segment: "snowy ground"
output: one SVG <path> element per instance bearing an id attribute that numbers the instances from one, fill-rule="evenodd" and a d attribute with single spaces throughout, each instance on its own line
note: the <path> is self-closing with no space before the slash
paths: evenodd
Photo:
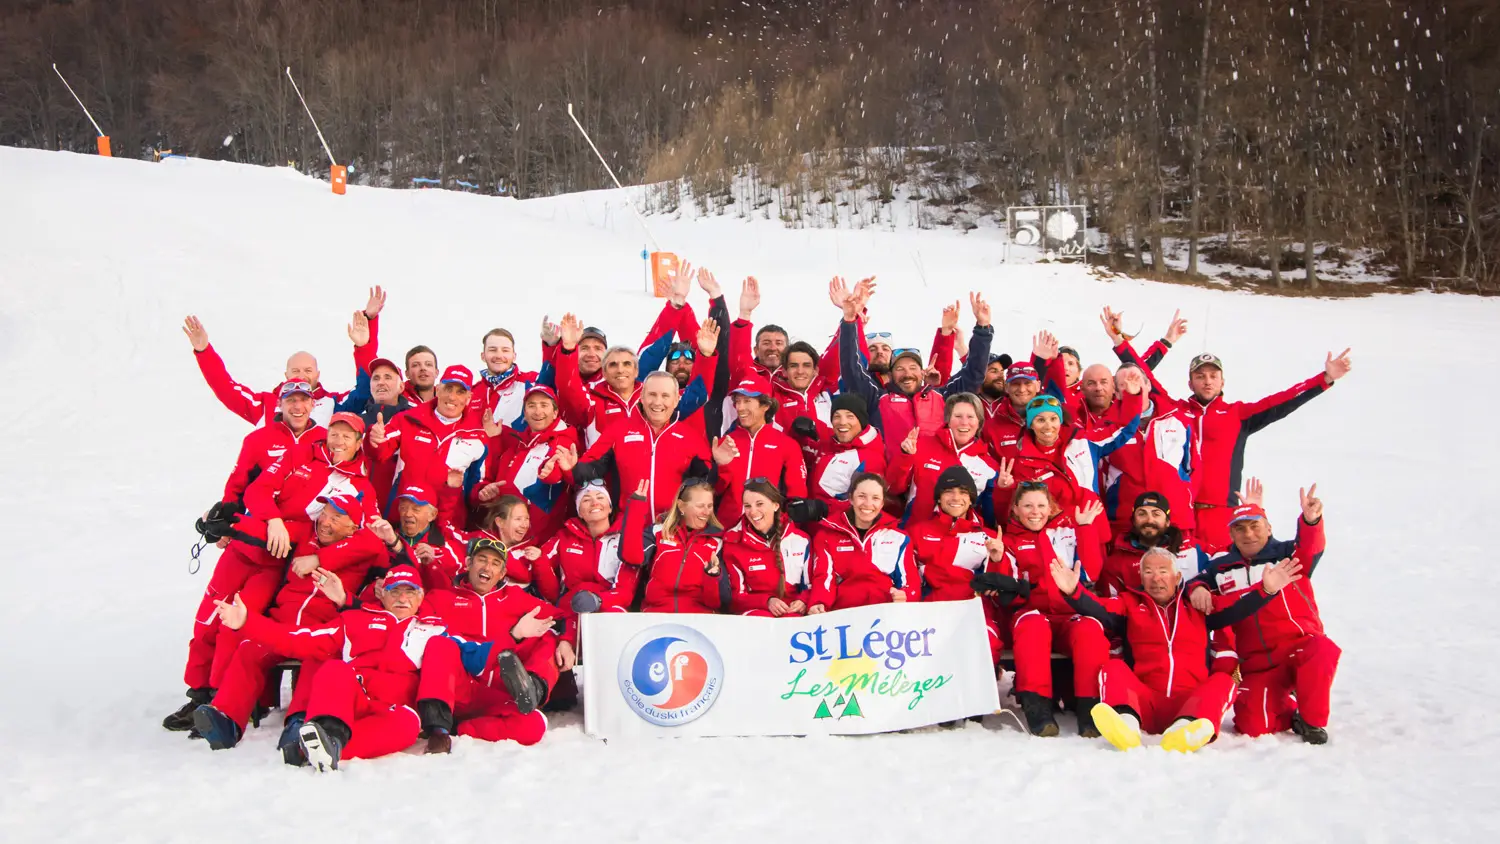
<path id="1" fill-rule="evenodd" d="M 290 172 L 191 161 L 156 164 L 0 148 L 0 355 L 12 399 L 0 423 L 1 507 L 13 520 L 9 611 L 0 616 L 0 836 L 6 841 L 256 841 L 389 838 L 595 841 L 760 840 L 782 832 L 810 840 L 974 840 L 1031 833 L 1137 840 L 1495 841 L 1500 834 L 1496 653 L 1495 574 L 1483 545 L 1496 530 L 1497 459 L 1484 438 L 1500 404 L 1481 376 L 1499 366 L 1500 300 L 1422 294 L 1339 301 L 1285 299 L 1092 277 L 1078 267 L 1004 265 L 991 233 L 786 230 L 776 222 L 652 220 L 658 240 L 734 286 L 748 272 L 760 277 L 767 297 L 759 317 L 820 343 L 838 319 L 823 293 L 829 275 L 879 275 L 875 317 L 925 347 L 944 303 L 979 288 L 995 303 L 1000 347 L 1021 353 L 1044 325 L 1097 361 L 1109 352 L 1095 315 L 1107 303 L 1156 334 L 1178 306 L 1193 319 L 1192 333 L 1165 364 L 1165 383 L 1182 385 L 1187 354 L 1208 347 L 1226 359 L 1231 396 L 1255 397 L 1319 372 L 1326 351 L 1354 347 L 1357 369 L 1347 381 L 1252 441 L 1249 467 L 1266 480 L 1273 525 L 1292 526 L 1297 485 L 1316 480 L 1328 507 L 1329 551 L 1316 576 L 1328 630 L 1344 649 L 1328 747 L 1230 735 L 1194 757 L 1115 752 L 1101 741 L 1029 739 L 997 717 L 959 731 L 839 739 L 689 740 L 604 745 L 584 736 L 578 718 L 558 719 L 547 741 L 529 750 L 458 740 L 453 755 L 357 762 L 328 778 L 284 767 L 272 751 L 279 715 L 234 751 L 217 753 L 158 726 L 176 705 L 191 613 L 208 574 L 187 575 L 192 519 L 218 494 L 246 425 L 219 406 L 200 379 L 179 323 L 197 313 L 234 374 L 251 385 L 274 385 L 288 353 L 304 346 L 319 356 L 329 386 L 352 382 L 344 322 L 377 281 L 392 291 L 381 334 L 390 353 L 428 342 L 444 361 L 478 365 L 479 337 L 496 324 L 528 336 L 542 316 L 570 309 L 633 344 L 658 308 L 641 291 L 641 236 L 617 191 L 521 202 L 456 194 L 352 188 L 345 198 Z M 522 341 L 523 364 L 538 360 L 533 342 Z"/>

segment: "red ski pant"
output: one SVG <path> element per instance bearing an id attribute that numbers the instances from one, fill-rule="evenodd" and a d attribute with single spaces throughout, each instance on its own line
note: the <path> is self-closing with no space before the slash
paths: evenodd
<path id="1" fill-rule="evenodd" d="M 263 614 L 282 583 L 283 565 L 262 550 L 235 541 L 220 556 L 196 613 L 184 676 L 184 681 L 189 688 L 213 688 L 212 671 L 217 640 L 222 628 L 216 613 L 215 600 L 231 601 L 237 592 L 251 614 Z"/>
<path id="2" fill-rule="evenodd" d="M 535 745 L 546 733 L 547 721 L 539 710 L 523 715 L 518 712 L 514 700 L 504 688 L 492 688 L 471 677 L 464 669 L 458 648 L 454 641 L 445 637 L 429 639 L 423 654 L 418 700 L 436 700 L 447 704 L 454 716 L 457 734 L 489 741 L 511 740 L 523 745 Z M 543 662 L 552 663 L 544 648 L 532 646 L 522 660 L 529 670 L 548 680 Z M 556 685 L 558 670 L 554 663 L 550 670 L 549 688 Z M 533 639 L 523 643 L 523 647 L 537 641 Z"/>
<path id="3" fill-rule="evenodd" d="M 320 592 L 305 594 L 290 593 L 284 585 L 276 596 L 268 615 L 277 622 L 297 627 L 321 625 L 338 617 L 338 610 L 329 599 Z M 243 637 L 239 631 L 221 627 L 216 635 L 209 686 L 216 689 L 222 688 L 227 671 L 236 658 Z"/>
<path id="4" fill-rule="evenodd" d="M 257 642 L 241 641 L 223 674 L 222 679 L 211 704 L 244 729 L 255 706 L 265 690 L 272 669 L 287 657 Z M 312 678 L 317 672 L 321 662 L 303 661 L 298 672 L 291 703 L 286 710 L 288 714 L 305 711 L 312 686 Z M 225 645 L 221 640 L 220 649 Z"/>
<path id="5" fill-rule="evenodd" d="M 415 743 L 419 737 L 421 727 L 419 718 L 412 706 L 373 699 L 367 692 L 351 664 L 338 660 L 330 660 L 321 664 L 313 678 L 306 714 L 308 720 L 324 717 L 336 718 L 350 729 L 351 738 L 342 749 L 340 759 L 373 758 L 401 751 Z"/>
<path id="6" fill-rule="evenodd" d="M 1102 627 L 1096 620 L 1083 616 L 1046 615 L 1035 609 L 1017 615 L 1013 622 L 1013 650 L 1016 668 L 1015 691 L 1020 692 L 1033 692 L 1049 698 L 1053 695 L 1051 657 L 1054 650 L 1071 656 L 1074 670 L 1074 696 L 1080 698 L 1097 698 L 1099 694 L 1099 674 L 1109 656 L 1109 644 Z"/>
<path id="7" fill-rule="evenodd" d="M 1234 704 L 1236 730 L 1247 736 L 1256 736 L 1289 730 L 1293 713 L 1298 713 L 1309 726 L 1326 727 L 1329 719 L 1331 687 L 1341 653 L 1340 648 L 1325 635 L 1307 636 L 1273 655 L 1273 667 L 1268 670 L 1244 674 L 1241 681 L 1241 691 Z"/>
<path id="8" fill-rule="evenodd" d="M 1105 666 L 1100 677 L 1100 696 L 1103 702 L 1117 710 L 1128 709 L 1138 717 L 1142 731 L 1151 734 L 1162 734 L 1179 719 L 1206 719 L 1214 724 L 1215 735 L 1234 698 L 1236 688 L 1232 675 L 1216 673 L 1211 675 L 1202 683 L 1189 691 L 1171 695 L 1149 687 L 1141 681 L 1127 663 L 1119 659 L 1112 659 Z"/>

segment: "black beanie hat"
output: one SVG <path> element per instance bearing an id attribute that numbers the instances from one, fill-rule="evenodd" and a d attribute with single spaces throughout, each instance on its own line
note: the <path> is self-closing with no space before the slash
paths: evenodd
<path id="1" fill-rule="evenodd" d="M 861 430 L 869 426 L 868 406 L 862 396 L 849 393 L 844 393 L 834 398 L 831 407 L 831 412 L 836 412 L 840 410 L 845 410 L 855 415 L 861 426 Z"/>
<path id="2" fill-rule="evenodd" d="M 977 488 L 970 472 L 962 466 L 951 466 L 943 471 L 936 480 L 933 493 L 935 504 L 946 490 L 957 488 L 966 491 L 970 498 L 971 505 L 977 502 L 978 496 Z"/>
<path id="3" fill-rule="evenodd" d="M 1166 497 L 1160 493 L 1152 491 L 1148 491 L 1143 493 L 1137 497 L 1134 503 L 1133 509 L 1138 509 L 1142 507 L 1155 507 L 1167 514 L 1171 514 L 1171 507 Z"/>

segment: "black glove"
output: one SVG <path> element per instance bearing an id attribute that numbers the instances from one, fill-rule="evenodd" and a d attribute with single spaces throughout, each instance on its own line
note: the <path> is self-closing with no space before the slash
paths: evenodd
<path id="1" fill-rule="evenodd" d="M 794 523 L 801 524 L 815 523 L 825 518 L 828 513 L 828 506 L 826 502 L 814 499 L 794 499 L 787 507 L 787 515 Z"/>
<path id="2" fill-rule="evenodd" d="M 213 503 L 205 515 L 195 521 L 195 529 L 209 543 L 216 543 L 225 536 L 230 534 L 231 528 L 245 511 L 244 505 L 239 502 L 221 502 Z"/>
<path id="3" fill-rule="evenodd" d="M 819 437 L 816 423 L 813 419 L 806 417 L 797 417 L 790 426 L 792 434 L 801 438 L 813 441 L 817 441 Z"/>
<path id="4" fill-rule="evenodd" d="M 1024 600 L 1028 597 L 1031 590 L 1031 584 L 1027 581 L 1020 580 L 1006 575 L 995 573 L 979 572 L 974 575 L 971 581 L 971 587 L 976 593 L 994 592 L 999 593 L 1000 600 L 1007 601 L 1017 598 Z"/>

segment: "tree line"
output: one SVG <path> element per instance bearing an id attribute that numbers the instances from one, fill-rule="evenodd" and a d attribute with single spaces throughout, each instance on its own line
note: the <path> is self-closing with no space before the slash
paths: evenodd
<path id="1" fill-rule="evenodd" d="M 887 199 L 898 184 L 921 184 L 928 202 L 970 203 L 1002 213 L 1005 204 L 1086 202 L 1117 260 L 1141 269 L 1154 264 L 1166 238 L 1186 239 L 1190 272 L 1203 256 L 1268 268 L 1276 285 L 1318 287 L 1315 258 L 1358 248 L 1374 249 L 1402 279 L 1486 292 L 1500 290 L 1500 169 L 1494 123 L 1500 116 L 1500 30 L 1487 0 L 1118 0 L 833 0 L 826 2 L 711 0 L 208 0 L 171 4 L 137 0 L 13 0 L 0 10 L 0 144 L 90 151 L 95 133 L 51 71 L 56 61 L 111 136 L 116 155 L 146 157 L 156 150 L 324 172 L 321 148 L 283 72 L 291 65 L 326 136 L 354 182 L 403 186 L 415 178 L 461 180 L 521 198 L 607 186 L 607 178 L 565 112 L 569 101 L 622 180 L 687 186 L 695 203 L 720 210 L 750 173 L 751 203 L 805 212 L 854 182 Z"/>

